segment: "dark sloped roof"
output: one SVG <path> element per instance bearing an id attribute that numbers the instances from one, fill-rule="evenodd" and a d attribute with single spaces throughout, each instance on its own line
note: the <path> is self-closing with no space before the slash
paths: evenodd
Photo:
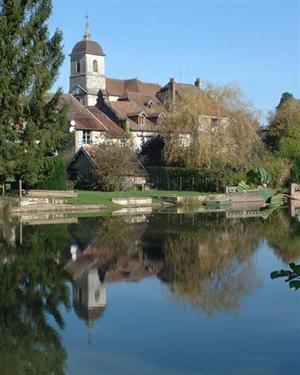
<path id="1" fill-rule="evenodd" d="M 113 96 L 127 96 L 127 90 L 129 91 L 143 93 L 149 95 L 155 96 L 156 92 L 161 88 L 159 84 L 143 82 L 135 78 L 133 79 L 122 80 L 118 79 L 108 78 L 106 80 L 106 88 L 108 95 Z"/>
<path id="2" fill-rule="evenodd" d="M 74 303 L 73 306 L 75 312 L 78 317 L 87 322 L 92 322 L 96 320 L 102 316 L 105 310 L 106 306 L 101 306 L 97 307 L 89 308 L 86 306 L 81 305 L 77 303 Z"/>
<path id="3" fill-rule="evenodd" d="M 60 105 L 67 104 L 68 106 L 68 113 L 69 119 L 75 121 L 75 128 L 78 130 L 92 130 L 105 131 L 107 130 L 105 126 L 83 105 L 71 94 L 62 94 Z"/>
<path id="4" fill-rule="evenodd" d="M 101 46 L 95 41 L 85 39 L 83 40 L 82 40 L 75 45 L 72 51 L 72 54 L 90 54 L 100 56 L 105 56 L 105 55 Z"/>
<path id="5" fill-rule="evenodd" d="M 129 126 L 132 131 L 144 131 L 157 132 L 160 130 L 159 126 L 153 123 L 153 122 L 146 118 L 145 120 L 145 124 L 139 124 L 131 119 L 129 118 L 128 117 L 127 122 Z"/>
<path id="6" fill-rule="evenodd" d="M 229 114 L 211 97 L 206 94 L 202 89 L 192 84 L 187 84 L 174 82 L 176 95 L 176 101 L 177 98 L 186 100 L 193 99 L 197 99 L 199 104 L 202 109 L 201 111 L 203 115 L 212 116 L 216 116 L 225 117 Z M 164 104 L 167 105 L 172 99 L 172 85 L 169 81 L 165 86 L 161 88 L 157 94 L 158 99 Z"/>
<path id="7" fill-rule="evenodd" d="M 96 107 L 94 106 L 90 106 L 92 107 L 88 107 L 89 111 L 95 116 L 96 116 L 99 121 L 107 128 L 107 136 L 111 138 L 121 138 L 125 137 L 125 133 L 123 129 L 115 123 L 106 115 L 102 112 Z"/>
<path id="8" fill-rule="evenodd" d="M 140 106 L 133 102 L 129 101 L 111 101 L 107 103 L 109 104 L 109 105 L 115 112 L 120 119 L 125 119 L 127 116 L 134 115 L 143 111 L 144 111 L 143 107 L 141 110 Z"/>
<path id="9" fill-rule="evenodd" d="M 164 107 L 155 95 L 148 95 L 144 93 L 138 93 L 130 91 L 127 91 L 127 96 L 129 100 L 134 102 L 140 106 L 141 110 L 145 111 L 148 115 L 153 117 L 162 113 L 165 113 L 166 111 Z M 148 106 L 148 103 L 151 103 L 151 106 Z"/>

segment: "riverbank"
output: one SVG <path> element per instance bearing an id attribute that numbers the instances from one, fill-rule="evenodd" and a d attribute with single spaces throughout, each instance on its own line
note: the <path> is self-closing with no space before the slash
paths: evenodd
<path id="1" fill-rule="evenodd" d="M 39 196 L 35 197 L 31 195 L 30 197 L 24 196 L 20 202 L 18 198 L 11 198 L 8 204 L 3 204 L 8 208 L 11 213 L 16 214 L 35 212 L 59 212 L 64 213 L 79 212 L 93 212 L 104 213 L 117 211 L 121 208 L 147 207 L 156 208 L 162 207 L 190 205 L 200 205 L 213 194 L 207 193 L 192 192 L 186 191 L 163 191 L 159 190 L 139 191 L 124 191 L 112 192 L 90 191 L 77 190 L 76 197 L 70 198 L 56 197 L 54 199 L 51 195 Z"/>
<path id="2" fill-rule="evenodd" d="M 152 202 L 157 205 L 162 203 L 162 199 L 166 197 L 177 197 L 194 198 L 200 196 L 205 197 L 212 194 L 196 192 L 186 191 L 166 191 L 160 190 L 138 191 L 128 191 L 112 192 L 90 191 L 82 191 L 78 190 L 78 197 L 68 199 L 68 203 L 74 205 L 104 205 L 107 209 L 111 209 L 113 210 L 119 208 L 119 205 L 113 202 L 113 200 L 123 198 L 152 198 Z"/>

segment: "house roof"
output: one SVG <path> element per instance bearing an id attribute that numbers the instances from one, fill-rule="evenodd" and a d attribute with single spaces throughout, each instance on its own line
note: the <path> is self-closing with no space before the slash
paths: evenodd
<path id="1" fill-rule="evenodd" d="M 175 85 L 176 101 L 177 98 L 186 100 L 193 99 L 197 99 L 201 113 L 208 116 L 216 116 L 225 117 L 229 114 L 211 97 L 206 93 L 199 87 L 193 84 L 176 83 L 174 80 L 169 82 L 163 87 L 158 91 L 157 96 L 162 103 L 166 105 L 172 100 L 172 93 L 173 89 L 172 85 Z"/>
<path id="2" fill-rule="evenodd" d="M 120 119 L 126 119 L 127 116 L 134 115 L 143 111 L 140 107 L 140 106 L 135 103 L 130 101 L 125 100 L 123 101 L 110 101 L 107 103 L 114 111 Z"/>
<path id="3" fill-rule="evenodd" d="M 132 131 L 150 131 L 155 132 L 159 131 L 159 126 L 153 122 L 146 116 L 144 124 L 140 124 L 134 119 L 137 119 L 139 114 L 142 113 L 148 114 L 145 109 L 138 105 L 137 103 L 129 101 L 111 101 L 106 103 L 109 107 L 113 109 L 118 118 L 122 120 L 126 120 L 126 121 Z M 151 118 L 156 117 L 152 115 Z"/>
<path id="4" fill-rule="evenodd" d="M 75 121 L 75 126 L 76 130 L 95 130 L 104 132 L 108 129 L 104 126 L 106 125 L 100 121 L 82 104 L 71 94 L 62 94 L 60 101 L 60 107 L 67 103 L 68 107 L 68 113 L 69 119 Z M 53 94 L 48 94 L 46 100 L 50 100 L 51 97 L 53 97 Z"/>
<path id="5" fill-rule="evenodd" d="M 127 91 L 144 93 L 145 94 L 155 96 L 156 92 L 161 88 L 159 84 L 143 82 L 137 79 L 138 78 L 124 80 L 111 78 L 106 78 L 106 90 L 109 96 L 116 96 L 121 97 L 127 95 Z"/>
<path id="6" fill-rule="evenodd" d="M 157 132 L 160 130 L 159 126 L 155 124 L 147 118 L 145 119 L 145 123 L 143 124 L 137 124 L 139 123 L 130 118 L 126 118 L 128 119 L 126 120 L 129 126 L 132 131 L 147 132 Z"/>
<path id="7" fill-rule="evenodd" d="M 111 138 L 123 138 L 125 137 L 125 133 L 123 129 L 114 122 L 106 115 L 96 107 L 94 106 L 89 106 L 88 109 L 106 128 L 107 130 L 106 134 Z"/>
<path id="8" fill-rule="evenodd" d="M 158 116 L 162 113 L 166 113 L 166 109 L 155 95 L 151 95 L 143 93 L 138 93 L 130 91 L 127 91 L 127 96 L 129 100 L 134 102 L 138 105 L 140 106 L 141 110 L 143 110 L 148 114 L 146 115 L 154 117 L 156 115 Z"/>
<path id="9" fill-rule="evenodd" d="M 93 41 L 88 39 L 84 39 L 80 41 L 73 47 L 72 52 L 72 54 L 90 54 L 98 56 L 105 56 L 105 55 L 101 46 L 95 41 Z"/>

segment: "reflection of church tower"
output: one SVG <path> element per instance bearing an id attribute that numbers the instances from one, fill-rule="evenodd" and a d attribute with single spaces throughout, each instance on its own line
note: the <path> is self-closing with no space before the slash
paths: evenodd
<path id="1" fill-rule="evenodd" d="M 92 106 L 96 104 L 99 90 L 105 90 L 105 55 L 100 45 L 91 39 L 91 35 L 89 31 L 89 25 L 87 21 L 85 33 L 82 40 L 75 45 L 70 56 L 70 93 L 72 94 L 85 105 Z"/>
<path id="2" fill-rule="evenodd" d="M 91 328 L 94 321 L 98 319 L 103 313 L 105 309 L 106 305 L 106 285 L 100 281 L 97 269 L 92 269 L 87 272 L 79 279 L 75 281 L 73 288 L 73 303 L 74 309 L 78 317 L 86 321 L 89 328 Z"/>

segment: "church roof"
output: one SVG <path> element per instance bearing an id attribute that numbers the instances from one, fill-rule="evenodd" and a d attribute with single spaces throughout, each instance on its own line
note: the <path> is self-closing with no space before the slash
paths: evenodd
<path id="1" fill-rule="evenodd" d="M 76 303 L 74 303 L 73 306 L 75 312 L 78 317 L 87 322 L 92 322 L 100 318 L 103 314 L 105 310 L 106 306 L 101 306 L 97 307 L 89 308 L 86 306 Z"/>
<path id="2" fill-rule="evenodd" d="M 72 54 L 90 54 L 100 56 L 105 56 L 105 55 L 101 46 L 95 41 L 94 41 L 87 39 L 83 39 L 75 45 L 72 51 Z"/>
<path id="3" fill-rule="evenodd" d="M 117 96 L 119 97 L 127 95 L 127 91 L 142 93 L 146 95 L 155 96 L 156 92 L 160 89 L 160 85 L 153 83 L 143 82 L 135 78 L 131 79 L 124 80 L 120 79 L 106 78 L 106 89 L 109 96 Z"/>

